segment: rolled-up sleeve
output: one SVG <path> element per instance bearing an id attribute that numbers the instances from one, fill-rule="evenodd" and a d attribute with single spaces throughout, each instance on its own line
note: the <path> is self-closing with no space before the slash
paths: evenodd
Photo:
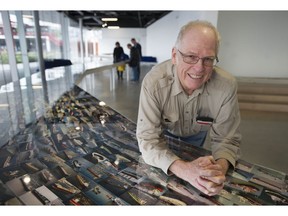
<path id="1" fill-rule="evenodd" d="M 212 153 L 215 160 L 216 159 L 223 158 L 227 160 L 235 167 L 236 160 L 238 160 L 241 154 L 240 149 L 241 136 L 240 129 L 240 115 L 237 94 L 237 84 L 236 80 L 232 80 L 229 84 L 227 89 L 223 91 L 222 95 L 224 98 L 220 108 L 217 116 L 213 124 L 210 132 Z"/>

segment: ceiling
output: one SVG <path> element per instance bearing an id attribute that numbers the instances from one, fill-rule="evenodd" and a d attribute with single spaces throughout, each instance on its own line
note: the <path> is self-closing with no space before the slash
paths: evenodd
<path id="1" fill-rule="evenodd" d="M 172 11 L 114 11 L 79 11 L 76 10 L 72 11 L 58 11 L 66 14 L 70 18 L 78 23 L 82 17 L 83 22 L 83 26 L 90 29 L 95 28 L 102 28 L 103 24 L 107 23 L 107 26 L 118 26 L 121 28 L 145 28 L 153 23 L 167 14 Z M 108 22 L 103 22 L 100 18 L 109 18 L 118 18 L 118 21 Z"/>

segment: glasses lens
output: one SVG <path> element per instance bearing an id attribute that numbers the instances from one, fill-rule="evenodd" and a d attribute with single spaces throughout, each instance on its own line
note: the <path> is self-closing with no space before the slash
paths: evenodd
<path id="1" fill-rule="evenodd" d="M 214 59 L 208 58 L 204 58 L 203 60 L 203 64 L 206 66 L 213 66 L 214 64 Z"/>
<path id="2" fill-rule="evenodd" d="M 217 62 L 217 58 L 204 58 L 203 60 L 203 64 L 206 66 L 211 67 L 216 65 L 218 61 Z"/>
<path id="3" fill-rule="evenodd" d="M 199 61 L 199 57 L 192 55 L 190 56 L 186 56 L 184 60 L 188 63 L 193 64 L 197 63 Z"/>

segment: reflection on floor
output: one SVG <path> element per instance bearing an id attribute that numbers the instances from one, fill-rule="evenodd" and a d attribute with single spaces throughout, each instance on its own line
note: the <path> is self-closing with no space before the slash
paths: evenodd
<path id="1" fill-rule="evenodd" d="M 242 147 L 242 159 L 257 164 L 266 166 L 283 172 L 288 173 L 288 156 L 287 158 L 288 147 L 287 143 L 288 137 L 288 112 L 265 112 L 257 111 L 241 110 L 242 122 L 241 127 L 243 138 Z M 135 82 L 127 81 L 127 72 L 124 73 L 124 80 L 115 80 L 115 88 L 111 90 L 110 73 L 98 73 L 85 79 L 80 85 L 80 87 L 99 99 L 105 101 L 108 105 L 136 123 L 138 110 L 139 95 L 141 84 L 141 80 L 153 65 L 143 64 L 141 70 L 141 77 L 140 82 Z M 209 143 L 207 139 L 205 147 L 209 149 Z"/>

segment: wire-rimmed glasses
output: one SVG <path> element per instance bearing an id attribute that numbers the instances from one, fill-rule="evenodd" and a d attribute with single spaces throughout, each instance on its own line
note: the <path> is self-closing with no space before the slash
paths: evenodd
<path id="1" fill-rule="evenodd" d="M 201 58 L 199 57 L 194 55 L 190 55 L 182 53 L 179 49 L 177 49 L 179 53 L 180 53 L 182 57 L 184 62 L 188 64 L 195 64 L 201 59 L 202 59 L 202 62 L 204 66 L 211 67 L 215 66 L 219 61 L 217 56 L 215 57 L 205 57 Z"/>

